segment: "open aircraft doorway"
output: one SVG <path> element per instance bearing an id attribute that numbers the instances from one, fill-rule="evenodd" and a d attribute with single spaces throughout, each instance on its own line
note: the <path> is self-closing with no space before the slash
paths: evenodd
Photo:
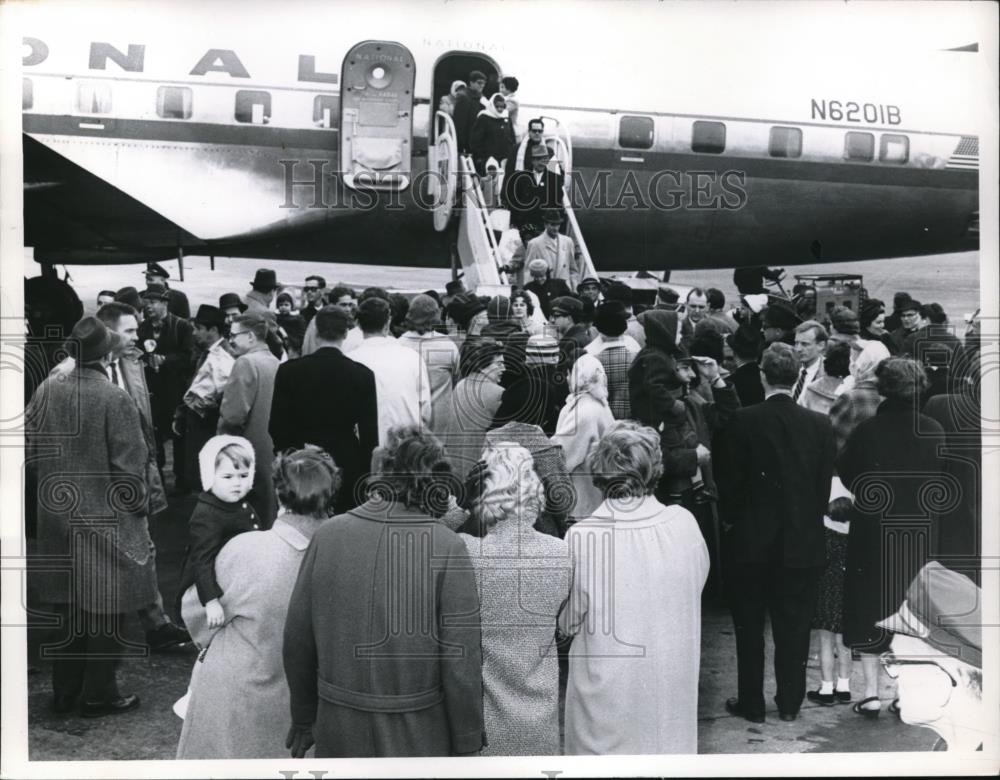
<path id="1" fill-rule="evenodd" d="M 432 209 L 435 230 L 439 232 L 446 230 L 450 222 L 457 192 L 458 154 L 456 132 L 451 117 L 452 111 L 442 111 L 441 99 L 450 93 L 452 85 L 456 80 L 468 84 L 469 74 L 475 70 L 481 71 L 488 79 L 483 95 L 490 96 L 498 90 L 501 71 L 495 61 L 484 55 L 468 52 L 449 52 L 436 60 L 433 70 L 429 136 L 429 168 L 434 174 L 427 179 L 429 201 L 434 205 Z"/>
<path id="2" fill-rule="evenodd" d="M 413 94 L 415 79 L 415 63 L 409 50 L 401 44 L 384 41 L 366 41 L 356 45 L 346 54 L 342 68 L 341 113 L 341 164 L 344 180 L 348 187 L 382 190 L 404 190 L 409 184 L 411 173 Z"/>

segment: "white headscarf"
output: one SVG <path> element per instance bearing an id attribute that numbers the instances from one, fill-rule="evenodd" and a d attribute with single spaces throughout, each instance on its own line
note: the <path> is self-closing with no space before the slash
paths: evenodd
<path id="1" fill-rule="evenodd" d="M 881 361 L 891 356 L 883 342 L 870 340 L 865 342 L 863 347 L 853 361 L 850 368 L 851 374 L 854 378 L 854 385 L 866 381 L 873 381 L 875 377 L 875 370 Z"/>
<path id="2" fill-rule="evenodd" d="M 239 445 L 246 450 L 250 457 L 250 472 L 255 470 L 255 452 L 252 444 L 244 437 L 228 435 L 216 435 L 208 440 L 199 453 L 199 468 L 203 490 L 209 491 L 214 483 L 216 458 L 221 450 L 230 445 L 235 444 Z"/>
<path id="3" fill-rule="evenodd" d="M 452 82 L 452 84 L 449 93 L 453 98 L 457 98 L 457 91 L 459 87 L 467 87 L 466 82 L 461 80 L 456 80 Z"/>
<path id="4" fill-rule="evenodd" d="M 608 395 L 606 374 L 603 366 L 599 360 L 588 354 L 584 354 L 574 363 L 568 383 L 570 393 L 576 396 L 587 394 L 606 406 Z"/>
<path id="5" fill-rule="evenodd" d="M 480 116 L 485 115 L 495 119 L 509 119 L 508 109 L 505 107 L 502 111 L 498 111 L 495 106 L 494 102 L 498 97 L 503 100 L 506 106 L 506 98 L 499 92 L 491 96 L 486 104 L 486 107 L 479 114 Z"/>

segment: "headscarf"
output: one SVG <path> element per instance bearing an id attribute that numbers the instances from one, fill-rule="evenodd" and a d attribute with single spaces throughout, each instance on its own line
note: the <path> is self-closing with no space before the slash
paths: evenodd
<path id="1" fill-rule="evenodd" d="M 479 116 L 485 115 L 498 120 L 509 119 L 509 114 L 507 108 L 505 107 L 502 111 L 497 111 L 494 102 L 498 97 L 504 100 L 506 106 L 506 98 L 501 93 L 497 92 L 492 96 L 489 99 L 484 110 L 480 111 Z"/>
<path id="2" fill-rule="evenodd" d="M 568 383 L 569 389 L 572 396 L 566 404 L 574 402 L 579 396 L 588 395 L 603 405 L 607 405 L 608 392 L 607 387 L 607 379 L 604 367 L 598 359 L 588 354 L 584 354 L 574 363 Z"/>
<path id="3" fill-rule="evenodd" d="M 467 87 L 466 82 L 462 80 L 456 80 L 452 82 L 451 87 L 449 93 L 453 98 L 457 98 L 457 91 L 459 87 Z"/>
<path id="4" fill-rule="evenodd" d="M 244 437 L 228 435 L 216 435 L 209 439 L 199 453 L 199 468 L 203 489 L 208 492 L 215 480 L 215 462 L 220 451 L 226 447 L 234 444 L 239 445 L 248 453 L 250 460 L 249 468 L 251 472 L 255 470 L 255 452 L 251 443 Z"/>
<path id="5" fill-rule="evenodd" d="M 863 382 L 874 382 L 876 368 L 881 361 L 891 356 L 887 348 L 881 341 L 868 340 L 861 343 L 865 344 L 853 361 L 850 368 L 851 374 L 854 378 L 854 387 Z"/>

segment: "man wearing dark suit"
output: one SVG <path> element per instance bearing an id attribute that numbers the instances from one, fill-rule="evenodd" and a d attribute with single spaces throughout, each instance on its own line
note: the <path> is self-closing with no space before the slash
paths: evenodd
<path id="1" fill-rule="evenodd" d="M 792 346 L 775 342 L 766 349 L 760 362 L 765 402 L 735 412 L 729 425 L 720 434 L 712 457 L 725 526 L 723 544 L 726 578 L 736 634 L 738 674 L 738 697 L 727 700 L 726 710 L 753 722 L 764 722 L 765 703 L 763 690 L 765 613 L 770 612 L 775 649 L 776 701 L 781 720 L 794 721 L 805 695 L 805 674 L 818 582 L 825 563 L 824 516 L 828 505 L 835 454 L 834 432 L 827 416 L 799 407 L 790 396 L 799 371 L 799 361 Z"/>
<path id="2" fill-rule="evenodd" d="M 173 439 L 173 465 L 176 492 L 186 492 L 183 439 L 172 432 L 173 413 L 181 400 L 193 374 L 193 328 L 190 322 L 168 312 L 169 293 L 162 284 L 152 283 L 140 294 L 145 316 L 138 328 L 139 345 L 142 350 L 156 440 L 157 462 L 161 469 L 165 462 L 164 443 L 167 438 Z"/>
<path id="3" fill-rule="evenodd" d="M 573 295 L 572 291 L 563 279 L 553 278 L 550 273 L 550 268 L 547 261 L 543 258 L 536 258 L 528 263 L 528 270 L 531 280 L 525 285 L 525 289 L 535 294 L 537 297 L 546 320 L 551 316 L 551 304 L 556 298 Z"/>
<path id="4" fill-rule="evenodd" d="M 544 223 L 544 210 L 549 209 L 561 209 L 563 194 L 564 174 L 555 172 L 547 168 L 551 152 L 545 144 L 538 144 L 531 149 L 532 170 L 515 171 L 505 187 L 511 218 L 511 226 L 519 230 L 524 243 L 542 232 Z M 529 227 L 533 234 L 526 238 Z"/>
<path id="5" fill-rule="evenodd" d="M 189 301 L 184 292 L 168 287 L 169 272 L 157 263 L 148 263 L 145 274 L 147 285 L 154 283 L 162 284 L 167 290 L 168 296 L 168 312 L 182 319 L 187 319 L 191 317 Z"/>
<path id="6" fill-rule="evenodd" d="M 760 332 L 741 323 L 735 333 L 729 335 L 727 339 L 734 356 L 736 366 L 731 372 L 729 378 L 738 395 L 742 408 L 763 402 L 764 394 L 758 362 L 761 340 Z"/>
<path id="7" fill-rule="evenodd" d="M 371 369 L 343 355 L 341 348 L 351 323 L 349 314 L 341 307 L 329 304 L 315 315 L 317 349 L 310 354 L 281 365 L 276 375 L 269 426 L 269 430 L 276 452 L 292 447 L 300 448 L 306 444 L 315 444 L 328 452 L 342 471 L 342 481 L 335 507 L 337 514 L 348 511 L 364 502 L 364 480 L 369 471 L 372 453 L 378 442 L 378 421 L 375 379 Z"/>

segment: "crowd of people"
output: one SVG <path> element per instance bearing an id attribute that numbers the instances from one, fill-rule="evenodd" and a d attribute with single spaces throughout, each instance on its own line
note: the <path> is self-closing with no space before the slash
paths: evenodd
<path id="1" fill-rule="evenodd" d="M 122 643 L 120 628 L 129 612 L 139 613 L 151 648 L 192 642 L 198 649 L 188 692 L 176 707 L 185 719 L 177 758 L 277 758 L 287 756 L 546 755 L 560 752 L 559 657 L 569 658 L 565 699 L 565 754 L 696 753 L 702 597 L 726 599 L 733 614 L 738 680 L 731 715 L 765 722 L 764 629 L 769 614 L 775 649 L 775 699 L 780 720 L 795 721 L 806 698 L 821 706 L 852 703 L 855 713 L 879 715 L 879 663 L 900 678 L 900 698 L 890 704 L 905 720 L 932 723 L 921 693 L 935 681 L 926 664 L 936 665 L 961 693 L 962 725 L 945 736 L 950 746 L 974 747 L 968 711 L 981 689 L 981 638 L 966 624 L 941 637 L 918 629 L 931 618 L 903 605 L 915 588 L 965 598 L 978 580 L 978 337 L 971 329 L 963 342 L 947 329 L 947 316 L 900 293 L 889 317 L 879 300 L 817 314 L 803 298 L 782 299 L 751 288 L 729 308 L 721 290 L 694 288 L 683 298 L 666 284 L 646 308 L 624 282 L 582 278 L 575 290 L 551 277 L 547 260 L 533 257 L 530 281 L 509 294 L 482 298 L 454 283 L 409 298 L 372 286 L 360 292 L 310 274 L 299 298 L 260 268 L 244 295 L 229 290 L 193 314 L 161 266 L 150 264 L 145 288 L 101 292 L 96 316 L 82 316 L 82 308 L 44 306 L 52 284 L 25 290 L 30 334 L 50 334 L 54 316 L 75 317 L 63 350 L 35 339 L 41 363 L 51 371 L 37 386 L 28 388 L 29 529 L 45 564 L 31 569 L 40 598 L 56 606 L 69 637 L 53 660 L 53 708 L 95 718 L 139 707 L 139 697 L 118 690 L 116 663 L 135 648 Z M 173 497 L 197 492 L 179 593 L 169 594 L 183 625 L 173 624 L 159 592 L 149 523 Z M 940 661 L 920 660 L 931 683 L 902 685 L 913 662 L 903 639 L 930 646 Z M 807 672 L 811 632 L 818 631 L 822 678 L 808 691 Z M 850 691 L 852 659 L 861 659 L 864 691 Z M 927 583 L 933 575 L 947 583 L 945 591 Z"/>

